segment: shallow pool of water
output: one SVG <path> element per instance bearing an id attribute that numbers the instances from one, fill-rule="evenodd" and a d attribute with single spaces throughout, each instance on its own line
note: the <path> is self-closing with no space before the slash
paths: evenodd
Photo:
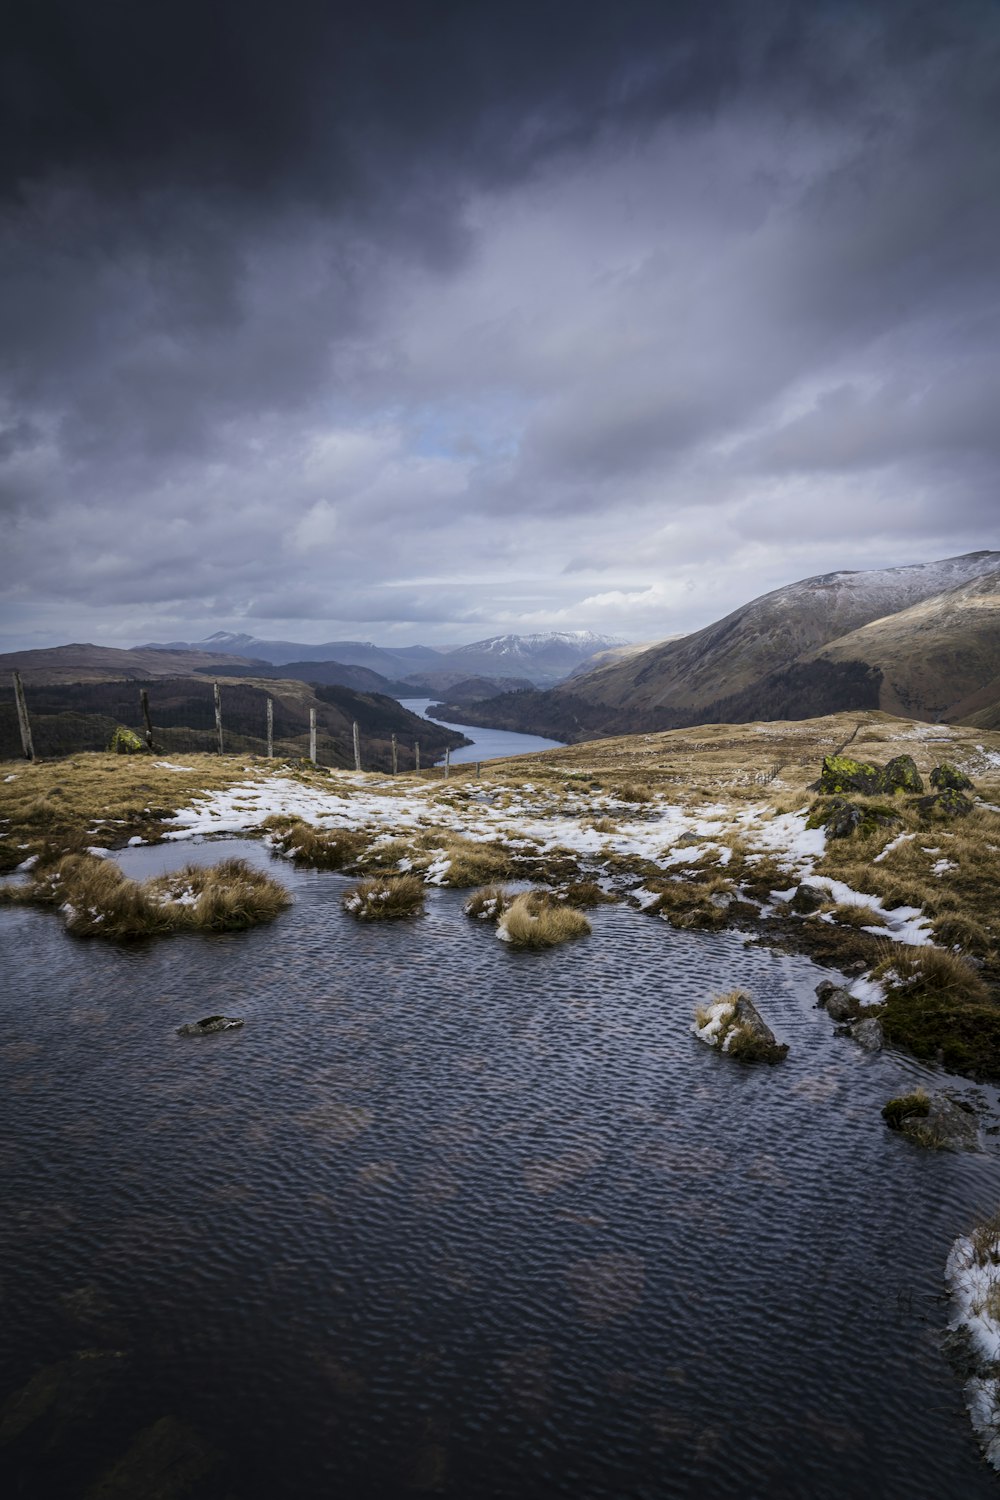
<path id="1" fill-rule="evenodd" d="M 0 1476 L 11 1494 L 77 1497 L 152 1424 L 169 1415 L 211 1449 L 215 1466 L 190 1492 L 205 1497 L 379 1497 L 412 1491 L 476 1497 L 994 1496 L 997 1479 L 981 1467 L 956 1380 L 940 1354 L 942 1267 L 951 1238 L 998 1199 L 1000 1164 L 992 1152 L 969 1157 L 924 1153 L 885 1130 L 878 1108 L 924 1072 L 901 1057 L 863 1054 L 812 1003 L 820 972 L 806 960 L 745 946 L 740 935 L 682 933 L 619 906 L 596 911 L 593 936 L 548 955 L 515 953 L 462 914 L 462 893 L 430 889 L 425 918 L 400 925 L 358 926 L 340 908 L 343 878 L 280 865 L 296 904 L 271 927 L 233 936 L 180 936 L 123 948 L 68 938 L 51 912 L 0 910 L 5 982 L 0 1068 L 5 1212 L 0 1227 L 0 1399 L 56 1383 L 52 1403 L 0 1448 Z M 735 983 L 748 987 L 791 1054 L 776 1069 L 746 1069 L 700 1044 L 688 1030 L 696 1002 Z M 246 1017 L 244 1029 L 199 1040 L 177 1037 L 177 1025 L 218 1010 Z M 196 851 L 173 845 L 123 853 L 128 873 L 143 876 Z M 241 851 L 229 842 L 194 846 L 205 860 Z M 105 1349 L 121 1355 L 73 1362 L 74 1351 Z"/>

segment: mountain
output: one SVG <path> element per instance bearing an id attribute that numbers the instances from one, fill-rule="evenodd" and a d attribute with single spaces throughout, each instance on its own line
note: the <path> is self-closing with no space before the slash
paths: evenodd
<path id="1" fill-rule="evenodd" d="M 525 678 L 537 686 L 551 686 L 602 651 L 627 644 L 618 639 L 584 631 L 527 635 L 502 635 L 464 645 L 436 649 L 420 645 L 381 648 L 370 642 L 330 641 L 317 646 L 285 641 L 270 641 L 222 631 L 199 642 L 175 642 L 147 645 L 136 650 L 233 653 L 282 666 L 294 663 L 297 671 L 309 662 L 337 663 L 365 668 L 393 681 L 408 680 L 418 689 L 429 675 L 452 674 L 455 680 L 465 677 Z"/>
<path id="2" fill-rule="evenodd" d="M 837 572 L 803 580 L 759 597 L 701 631 L 600 666 L 547 692 L 502 696 L 452 714 L 450 705 L 440 710 L 440 717 L 576 740 L 615 734 L 682 727 L 703 722 L 747 722 L 762 718 L 803 718 L 855 707 L 877 707 L 892 653 L 870 662 L 851 641 L 843 651 L 822 651 L 868 626 L 984 580 L 983 600 L 990 598 L 988 580 L 1000 567 L 1000 553 L 983 551 L 932 563 L 861 572 Z M 993 617 L 989 603 L 964 608 L 963 618 L 977 637 Z M 934 719 L 939 709 L 925 686 L 914 694 L 908 713 Z M 948 612 L 942 608 L 935 616 L 942 623 Z"/>
<path id="3" fill-rule="evenodd" d="M 126 680 L 145 680 L 188 675 L 192 673 L 226 675 L 235 670 L 252 670 L 261 663 L 252 663 L 248 658 L 224 654 L 220 649 L 205 651 L 180 646 L 119 649 L 84 643 L 77 643 L 58 647 L 28 650 L 0 655 L 0 673 L 6 674 L 18 669 L 25 683 L 45 683 Z"/>

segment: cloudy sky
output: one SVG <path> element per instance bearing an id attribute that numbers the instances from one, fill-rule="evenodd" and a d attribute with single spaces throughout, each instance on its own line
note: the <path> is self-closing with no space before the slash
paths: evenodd
<path id="1" fill-rule="evenodd" d="M 233 630 L 314 642 L 341 637 L 443 644 L 509 631 L 590 628 L 642 641 L 702 625 L 764 590 L 817 572 L 919 561 L 1000 544 L 1000 7 L 992 0 L 784 0 L 371 0 L 351 6 L 332 0 L 16 0 L 0 67 L 0 499 L 3 509 L 1 649 L 85 639 L 123 645 Z"/>

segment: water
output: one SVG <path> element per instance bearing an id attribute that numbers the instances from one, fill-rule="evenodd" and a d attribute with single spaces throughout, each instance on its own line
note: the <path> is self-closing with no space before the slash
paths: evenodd
<path id="1" fill-rule="evenodd" d="M 541 737 L 455 723 L 442 720 L 433 720 L 438 724 L 447 723 L 447 727 L 458 731 L 474 742 L 451 752 L 451 764 L 469 763 L 538 752 L 543 750 L 559 748 L 562 742 Z M 399 699 L 403 707 L 424 718 L 430 718 L 426 711 L 430 705 L 442 700 L 433 698 Z"/>
<path id="2" fill-rule="evenodd" d="M 5 981 L 0 1069 L 5 1211 L 0 1222 L 0 1400 L 52 1365 L 59 1392 L 48 1410 L 0 1449 L 0 1481 L 9 1495 L 77 1497 L 153 1423 L 169 1415 L 213 1449 L 217 1466 L 190 1492 L 207 1500 L 357 1500 L 429 1491 L 459 1497 L 792 1497 L 996 1495 L 996 1477 L 981 1466 L 956 1381 L 940 1353 L 942 1267 L 951 1238 L 998 1199 L 998 1158 L 923 1153 L 883 1127 L 880 1104 L 929 1075 L 903 1058 L 862 1054 L 812 1003 L 820 972 L 805 959 L 745 947 L 739 935 L 682 933 L 621 907 L 599 908 L 591 937 L 551 954 L 517 954 L 462 914 L 462 893 L 429 889 L 426 917 L 405 925 L 358 926 L 341 911 L 342 877 L 281 867 L 296 904 L 272 926 L 241 935 L 175 937 L 125 948 L 71 940 L 51 912 L 0 909 Z M 746 1069 L 704 1047 L 688 1031 L 695 1002 L 736 982 L 747 985 L 791 1054 L 778 1068 Z M 231 842 L 125 850 L 128 873 L 144 876 L 187 859 L 267 850 Z M 204 1039 L 179 1039 L 176 1026 L 217 1010 L 246 1017 L 244 1029 Z M 120 1351 L 121 1358 L 71 1359 L 80 1349 Z"/>

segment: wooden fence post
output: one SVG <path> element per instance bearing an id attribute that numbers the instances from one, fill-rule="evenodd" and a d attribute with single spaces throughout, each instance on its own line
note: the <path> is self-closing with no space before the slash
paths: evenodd
<path id="1" fill-rule="evenodd" d="M 155 751 L 149 705 L 148 693 L 147 689 L 140 689 L 140 704 L 145 727 L 145 737 L 147 746 L 150 752 Z"/>
<path id="2" fill-rule="evenodd" d="M 355 770 L 361 772 L 361 761 L 360 742 L 358 721 L 353 721 L 353 746 L 354 752 Z"/>
<path id="3" fill-rule="evenodd" d="M 481 762 L 477 761 L 476 764 L 476 774 L 477 780 L 480 776 L 481 772 Z"/>
<path id="4" fill-rule="evenodd" d="M 450 746 L 446 750 L 444 770 L 444 776 L 446 780 L 449 777 L 450 773 Z"/>
<path id="5" fill-rule="evenodd" d="M 397 736 L 395 732 L 391 735 L 391 759 L 392 775 L 396 776 L 398 772 L 398 757 Z"/>
<path id="6" fill-rule="evenodd" d="M 310 720 L 310 760 L 315 766 L 317 757 L 317 748 L 316 711 L 315 707 L 311 707 L 309 712 Z"/>
<path id="7" fill-rule="evenodd" d="M 218 741 L 218 752 L 221 757 L 224 753 L 223 729 L 220 688 L 218 682 L 213 682 L 214 696 L 215 721 Z"/>
<path id="8" fill-rule="evenodd" d="M 267 758 L 273 758 L 273 700 L 269 697 L 266 702 L 266 724 Z"/>
<path id="9" fill-rule="evenodd" d="M 20 674 L 16 669 L 13 673 L 14 691 L 24 758 L 35 761 L 35 756 L 27 707 Z"/>
<path id="10" fill-rule="evenodd" d="M 420 763 L 420 743 L 418 739 L 414 743 L 414 750 L 415 770 L 418 774 L 421 768 Z"/>

